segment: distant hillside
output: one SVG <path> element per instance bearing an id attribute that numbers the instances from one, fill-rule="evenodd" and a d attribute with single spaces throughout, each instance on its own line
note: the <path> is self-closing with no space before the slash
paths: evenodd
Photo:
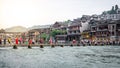
<path id="1" fill-rule="evenodd" d="M 7 28 L 4 30 L 7 32 L 26 32 L 27 30 L 27 28 L 20 26 L 13 26 L 15 27 Z"/>

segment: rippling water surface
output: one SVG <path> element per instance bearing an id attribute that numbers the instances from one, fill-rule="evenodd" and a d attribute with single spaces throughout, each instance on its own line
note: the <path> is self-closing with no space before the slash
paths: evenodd
<path id="1" fill-rule="evenodd" d="M 62 48 L 60 47 L 54 47 L 56 48 L 46 47 L 42 48 L 36 47 L 31 48 L 33 49 L 29 49 L 26 47 L 20 47 L 17 49 L 12 49 L 12 47 L 4 47 L 0 48 L 0 68 L 120 68 L 120 46 L 88 46 L 82 47 L 84 46 L 76 47 L 71 47 L 67 46 Z"/>

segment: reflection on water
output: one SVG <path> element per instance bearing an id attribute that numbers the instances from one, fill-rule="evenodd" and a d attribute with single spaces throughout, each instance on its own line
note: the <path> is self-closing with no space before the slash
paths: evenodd
<path id="1" fill-rule="evenodd" d="M 27 47 L 20 47 L 17 49 L 12 49 L 12 47 L 6 47 L 0 48 L 0 68 L 120 68 L 120 46 L 89 46 L 81 47 L 83 46 L 77 47 L 71 47 L 67 46 L 62 48 L 61 47 L 57 47 L 53 48 L 49 47 L 44 47 L 43 49 L 38 47 L 34 47 L 31 49 L 27 49 Z"/>

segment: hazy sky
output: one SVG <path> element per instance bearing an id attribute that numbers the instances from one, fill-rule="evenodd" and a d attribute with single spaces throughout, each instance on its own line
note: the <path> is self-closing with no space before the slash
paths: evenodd
<path id="1" fill-rule="evenodd" d="M 34 25 L 41 25 L 52 24 L 56 21 L 61 21 L 68 20 L 68 19 L 72 20 L 76 18 L 81 17 L 83 15 L 84 15 L 101 14 L 102 12 L 102 11 L 111 9 L 111 7 L 117 4 L 118 4 L 120 8 L 120 0 L 0 0 L 0 28 L 6 28 L 8 27 L 21 25 L 20 26 L 30 27 Z"/>

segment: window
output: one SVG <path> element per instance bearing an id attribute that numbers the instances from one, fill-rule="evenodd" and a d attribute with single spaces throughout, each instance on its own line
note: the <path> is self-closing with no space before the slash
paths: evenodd
<path id="1" fill-rule="evenodd" d="M 76 33 L 76 31 L 73 32 Z"/>
<path id="2" fill-rule="evenodd" d="M 114 35 L 114 32 L 112 32 L 112 35 Z"/>
<path id="3" fill-rule="evenodd" d="M 114 29 L 114 25 L 113 24 L 112 29 Z"/>

